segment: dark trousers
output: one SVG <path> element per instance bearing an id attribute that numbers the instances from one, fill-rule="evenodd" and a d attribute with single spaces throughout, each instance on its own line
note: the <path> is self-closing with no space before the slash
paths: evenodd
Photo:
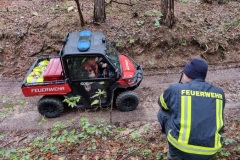
<path id="1" fill-rule="evenodd" d="M 171 118 L 171 113 L 169 111 L 163 110 L 161 107 L 157 115 L 158 121 L 160 122 L 162 129 L 162 133 L 166 134 L 166 136 L 168 132 L 170 129 L 169 122 L 170 116 Z M 168 159 L 171 160 L 183 160 L 180 158 L 171 151 L 169 147 L 169 150 L 167 154 Z"/>
<path id="2" fill-rule="evenodd" d="M 166 134 L 166 136 L 170 128 L 168 124 L 169 122 L 170 117 L 171 115 L 169 111 L 163 110 L 161 107 L 157 115 L 158 121 L 160 122 L 162 129 L 162 133 Z"/>

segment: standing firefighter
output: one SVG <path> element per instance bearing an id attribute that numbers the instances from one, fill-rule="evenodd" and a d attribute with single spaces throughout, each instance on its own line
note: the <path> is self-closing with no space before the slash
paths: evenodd
<path id="1" fill-rule="evenodd" d="M 162 132 L 167 135 L 168 143 L 169 147 L 168 158 L 174 160 L 208 160 L 215 155 L 215 154 L 222 146 L 223 137 L 222 136 L 224 123 L 223 118 L 223 112 L 225 104 L 225 96 L 222 89 L 205 82 L 206 74 L 207 76 L 208 64 L 203 59 L 195 58 L 186 64 L 183 70 L 182 82 L 177 84 L 173 84 L 165 90 L 158 100 L 158 104 L 161 106 L 157 116 L 162 128 Z"/>

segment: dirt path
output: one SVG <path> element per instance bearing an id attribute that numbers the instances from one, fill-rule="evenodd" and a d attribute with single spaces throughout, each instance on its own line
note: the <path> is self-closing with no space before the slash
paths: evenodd
<path id="1" fill-rule="evenodd" d="M 39 126 L 39 123 L 43 117 L 38 113 L 36 106 L 39 97 L 25 98 L 21 92 L 21 80 L 13 80 L 6 78 L 0 76 L 0 107 L 1 111 L 0 120 L 0 131 L 7 130 L 17 131 L 32 130 L 39 130 L 51 128 L 53 123 L 59 121 L 64 123 L 70 120 L 78 124 L 80 117 L 88 117 L 91 121 L 92 117 L 102 118 L 109 122 L 110 119 L 110 110 L 102 111 L 85 111 L 73 109 L 67 110 L 61 117 L 52 119 L 46 119 L 46 121 Z M 121 124 L 129 126 L 140 125 L 146 123 L 157 123 L 156 115 L 159 107 L 156 102 L 158 97 L 164 89 L 168 87 L 171 83 L 178 82 L 179 80 L 181 68 L 175 68 L 162 71 L 158 70 L 157 72 L 151 71 L 145 71 L 143 81 L 140 86 L 136 90 L 140 98 L 140 104 L 137 109 L 131 112 L 121 112 L 115 109 L 113 110 L 112 115 L 113 124 Z M 238 98 L 240 95 L 240 68 L 238 64 L 233 64 L 226 66 L 217 66 L 219 67 L 210 66 L 207 78 L 208 82 L 218 85 L 223 88 L 226 94 L 227 101 L 226 106 L 226 112 L 232 110 L 240 116 L 240 101 Z M 25 101 L 24 107 L 20 105 L 21 100 Z M 7 106 L 14 106 L 13 109 L 6 109 Z"/>

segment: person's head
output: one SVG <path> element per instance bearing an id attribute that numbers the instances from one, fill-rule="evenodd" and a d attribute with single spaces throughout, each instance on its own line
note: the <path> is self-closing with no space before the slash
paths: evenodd
<path id="1" fill-rule="evenodd" d="M 200 79 L 205 81 L 205 80 L 207 73 L 208 69 L 208 65 L 206 61 L 200 58 L 195 58 L 193 59 L 186 64 L 183 70 L 183 82 L 188 82 L 194 79 Z"/>
<path id="2" fill-rule="evenodd" d="M 93 65 L 97 62 L 95 62 L 95 58 L 93 57 L 89 57 L 91 58 L 88 58 L 87 62 L 92 65 Z"/>

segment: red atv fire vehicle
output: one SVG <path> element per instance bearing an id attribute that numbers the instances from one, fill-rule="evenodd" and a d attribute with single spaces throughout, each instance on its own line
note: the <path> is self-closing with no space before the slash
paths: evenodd
<path id="1" fill-rule="evenodd" d="M 133 110 L 138 106 L 139 100 L 136 93 L 132 91 L 141 83 L 143 76 L 143 71 L 141 66 L 137 64 L 134 60 L 125 54 L 121 54 L 115 50 L 106 39 L 103 33 L 99 32 L 92 32 L 88 30 L 82 30 L 84 31 L 69 33 L 64 39 L 64 43 L 58 57 L 46 57 L 38 58 L 30 68 L 22 84 L 22 91 L 25 97 L 36 96 L 43 96 L 38 103 L 38 111 L 44 116 L 48 118 L 52 118 L 60 116 L 64 110 L 64 99 L 79 96 L 76 108 L 95 108 L 101 106 L 109 106 L 113 99 L 116 103 L 116 107 L 122 111 L 129 111 Z"/>

